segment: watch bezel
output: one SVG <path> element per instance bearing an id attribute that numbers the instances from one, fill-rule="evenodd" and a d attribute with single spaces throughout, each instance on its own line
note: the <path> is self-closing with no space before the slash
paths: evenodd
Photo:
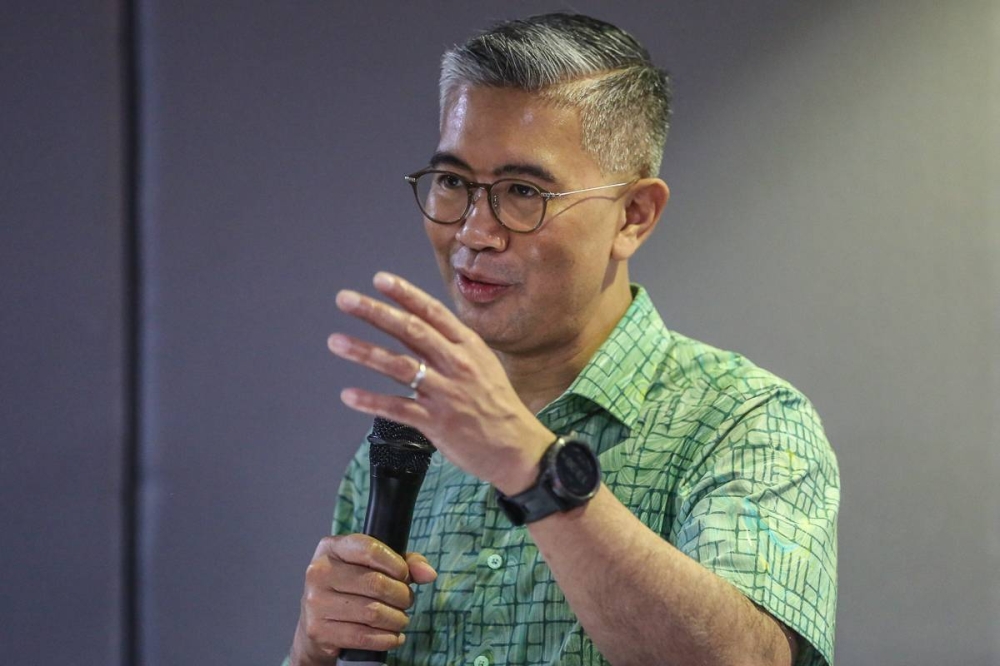
<path id="1" fill-rule="evenodd" d="M 585 504 L 596 495 L 602 482 L 602 477 L 599 460 L 591 448 L 584 442 L 571 437 L 558 436 L 546 450 L 539 462 L 539 473 L 534 485 L 514 496 L 507 496 L 494 487 L 494 493 L 499 507 L 516 527 L 540 520 L 556 512 L 566 512 Z M 559 470 L 559 456 L 573 453 L 579 447 L 578 455 L 582 455 L 590 468 L 589 473 L 593 474 L 593 485 L 584 493 L 578 493 L 564 483 Z"/>
<path id="2" fill-rule="evenodd" d="M 598 492 L 601 482 L 601 474 L 599 461 L 593 451 L 586 443 L 576 439 L 560 437 L 552 448 L 546 462 L 546 474 L 554 494 L 561 499 L 571 502 L 572 506 L 576 506 L 592 498 Z M 589 465 L 590 469 L 584 472 L 592 476 L 593 481 L 585 491 L 579 492 L 572 486 L 581 484 L 567 484 L 560 464 L 565 465 L 567 460 L 582 461 Z"/>

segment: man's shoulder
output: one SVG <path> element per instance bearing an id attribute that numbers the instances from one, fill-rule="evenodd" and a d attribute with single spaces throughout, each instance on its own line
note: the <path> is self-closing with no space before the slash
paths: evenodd
<path id="1" fill-rule="evenodd" d="M 669 383 L 674 389 L 706 393 L 713 393 L 748 399 L 761 394 L 777 391 L 798 392 L 789 382 L 761 367 L 740 353 L 719 348 L 671 330 L 662 381 Z"/>
<path id="2" fill-rule="evenodd" d="M 780 396 L 786 400 L 807 404 L 806 397 L 789 382 L 755 363 L 741 353 L 727 350 L 688 336 L 669 327 L 660 316 L 649 295 L 641 285 L 633 285 L 634 301 L 620 328 L 629 332 L 634 345 L 628 346 L 619 341 L 619 346 L 630 349 L 618 359 L 617 372 L 628 378 L 630 388 L 644 395 L 643 402 L 646 410 L 657 409 L 657 405 L 676 414 L 678 409 L 690 413 L 707 409 L 731 411 L 755 402 L 764 397 Z"/>

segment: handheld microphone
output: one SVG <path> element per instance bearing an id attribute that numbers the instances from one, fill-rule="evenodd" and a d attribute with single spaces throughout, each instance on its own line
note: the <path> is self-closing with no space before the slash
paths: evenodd
<path id="1" fill-rule="evenodd" d="M 405 553 L 416 499 L 435 448 L 427 438 L 415 428 L 377 416 L 368 439 L 370 443 L 370 490 L 363 532 L 384 543 L 401 555 Z M 359 649 L 347 649 L 340 651 L 337 666 L 384 666 L 388 653 Z"/>

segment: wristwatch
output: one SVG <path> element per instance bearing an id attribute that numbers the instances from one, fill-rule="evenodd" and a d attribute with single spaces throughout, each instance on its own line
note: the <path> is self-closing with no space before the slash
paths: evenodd
<path id="1" fill-rule="evenodd" d="M 536 484 L 519 494 L 509 497 L 495 489 L 498 505 L 514 525 L 518 526 L 536 521 L 558 511 L 567 511 L 584 504 L 595 495 L 601 484 L 600 466 L 596 455 L 586 443 L 573 438 L 557 437 L 544 454 L 540 462 L 540 471 Z"/>

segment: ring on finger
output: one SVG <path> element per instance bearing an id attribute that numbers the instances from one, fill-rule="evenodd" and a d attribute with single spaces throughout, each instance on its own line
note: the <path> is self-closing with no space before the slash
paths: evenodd
<path id="1" fill-rule="evenodd" d="M 409 387 L 412 391 L 417 392 L 421 383 L 426 376 L 427 370 L 426 364 L 421 360 L 415 375 L 411 382 L 409 383 Z"/>

